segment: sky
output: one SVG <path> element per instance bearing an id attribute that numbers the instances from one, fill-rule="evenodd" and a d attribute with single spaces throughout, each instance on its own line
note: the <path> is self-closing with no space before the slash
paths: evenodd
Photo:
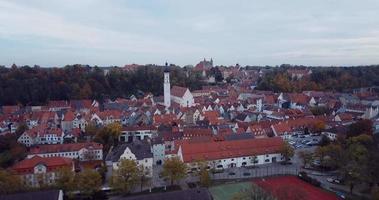
<path id="1" fill-rule="evenodd" d="M 162 64 L 168 62 L 183 66 L 189 64 L 194 65 L 204 58 L 213 58 L 215 65 L 271 65 L 290 64 L 319 66 L 324 65 L 342 66 L 379 64 L 379 0 L 217 0 L 62 0 L 0 0 L 0 65 L 39 65 L 43 67 L 57 67 L 69 64 L 85 64 L 103 66 L 115 65 L 120 66 L 133 63 L 144 64 Z"/>

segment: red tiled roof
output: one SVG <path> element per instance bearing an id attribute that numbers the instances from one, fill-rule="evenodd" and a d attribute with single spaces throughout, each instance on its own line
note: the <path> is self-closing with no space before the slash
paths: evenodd
<path id="1" fill-rule="evenodd" d="M 92 149 L 98 149 L 98 150 L 103 148 L 103 145 L 98 143 L 91 142 L 89 143 L 80 143 L 62 144 L 42 145 L 37 146 L 30 149 L 30 154 L 41 154 L 48 153 L 63 152 L 67 152 L 78 151 L 83 148 Z"/>
<path id="2" fill-rule="evenodd" d="M 283 140 L 277 136 L 273 138 L 251 139 L 228 141 L 213 142 L 197 143 L 185 143 L 181 144 L 183 159 L 185 163 L 193 162 L 197 160 L 213 160 L 238 157 L 249 156 L 253 154 L 257 154 L 259 155 L 273 153 L 279 153 L 281 148 L 283 144 Z"/>
<path id="3" fill-rule="evenodd" d="M 183 97 L 188 88 L 181 87 L 177 86 L 173 86 L 171 89 L 171 95 L 178 97 Z"/>
<path id="4" fill-rule="evenodd" d="M 184 128 L 183 132 L 183 136 L 186 137 L 191 137 L 208 136 L 212 136 L 213 134 L 212 135 L 212 130 L 209 128 Z"/>
<path id="5" fill-rule="evenodd" d="M 176 122 L 177 120 L 177 118 L 175 114 L 164 114 L 162 115 L 155 115 L 153 118 L 154 123 L 157 124 L 171 124 L 172 122 Z"/>
<path id="6" fill-rule="evenodd" d="M 123 127 L 122 131 L 133 131 L 148 130 L 157 130 L 157 128 L 153 126 L 130 126 L 126 127 Z"/>
<path id="7" fill-rule="evenodd" d="M 12 168 L 12 170 L 16 171 L 17 173 L 22 174 L 34 173 L 34 167 L 39 164 L 43 164 L 47 167 L 47 171 L 52 171 L 62 167 L 71 167 L 73 164 L 73 160 L 69 158 L 57 157 L 49 157 L 43 158 L 39 156 L 35 156 L 31 158 L 23 160 L 15 164 Z"/>
<path id="8" fill-rule="evenodd" d="M 19 110 L 21 108 L 18 106 L 2 106 L 2 113 L 5 114 L 11 114 Z"/>
<path id="9" fill-rule="evenodd" d="M 62 100 L 60 101 L 49 101 L 48 106 L 50 108 L 66 107 L 67 107 L 69 106 L 67 101 Z"/>
<path id="10" fill-rule="evenodd" d="M 102 119 L 106 119 L 108 117 L 113 117 L 113 119 L 121 119 L 122 113 L 121 111 L 115 110 L 105 110 L 101 112 L 97 112 L 97 115 Z"/>
<path id="11" fill-rule="evenodd" d="M 71 111 L 67 111 L 64 116 L 64 120 L 62 121 L 73 121 L 75 118 L 75 114 Z"/>

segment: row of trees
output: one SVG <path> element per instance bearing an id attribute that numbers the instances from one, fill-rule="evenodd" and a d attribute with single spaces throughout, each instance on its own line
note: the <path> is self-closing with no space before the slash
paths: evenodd
<path id="1" fill-rule="evenodd" d="M 379 85 L 379 66 L 351 67 L 312 67 L 312 73 L 310 76 L 301 78 L 302 79 L 293 78 L 286 72 L 291 66 L 282 66 L 277 68 L 274 68 L 258 81 L 258 85 L 257 89 L 266 90 L 271 90 L 277 92 L 300 92 L 306 90 L 318 90 L 339 91 L 343 91 L 355 88 L 363 87 L 367 87 L 375 85 Z"/>
<path id="2" fill-rule="evenodd" d="M 15 175 L 8 171 L 0 169 L 0 194 L 7 194 L 16 192 L 31 191 L 42 189 L 50 189 L 52 188 L 63 189 L 69 197 L 73 197 L 76 192 L 80 192 L 82 197 L 90 197 L 96 192 L 100 190 L 102 183 L 102 179 L 100 173 L 94 170 L 86 169 L 78 173 L 73 172 L 71 168 L 59 168 L 56 173 L 56 180 L 54 184 L 50 184 L 43 179 L 44 174 L 40 174 L 40 178 L 38 182 L 38 187 L 31 187 L 25 184 L 19 176 Z"/>
<path id="3" fill-rule="evenodd" d="M 106 74 L 102 68 L 77 65 L 68 65 L 62 68 L 41 68 L 37 66 L 33 67 L 26 66 L 7 68 L 0 66 L 0 105 L 13 105 L 17 104 L 30 105 L 39 105 L 47 103 L 47 101 L 52 100 L 89 99 L 96 99 L 101 102 L 104 98 L 128 97 L 132 94 L 139 94 L 142 92 L 151 92 L 155 95 L 159 95 L 163 93 L 163 66 L 148 65 L 139 67 L 136 71 L 128 72 L 124 71 L 119 68 L 113 68 Z M 200 75 L 195 73 L 188 73 L 182 68 L 173 65 L 170 66 L 171 72 L 171 83 L 180 86 L 186 86 L 192 89 L 200 89 L 203 83 L 200 80 Z"/>
<path id="4" fill-rule="evenodd" d="M 55 184 L 52 185 L 45 181 L 44 182 L 46 174 L 40 174 L 42 178 L 38 179 L 38 188 L 33 188 L 26 185 L 24 183 L 19 176 L 15 175 L 8 171 L 0 169 L 0 194 L 7 194 L 16 192 L 36 190 L 37 189 L 43 189 L 56 188 L 64 190 L 67 196 L 73 198 L 75 194 L 79 192 L 82 197 L 90 197 L 100 190 L 103 180 L 101 173 L 95 170 L 87 169 L 77 173 L 70 168 L 61 168 L 56 171 Z M 110 186 L 116 191 L 125 194 L 129 193 L 139 185 L 141 191 L 144 186 L 149 186 L 151 182 L 149 175 L 151 172 L 139 165 L 133 160 L 125 159 L 120 162 L 117 169 L 113 171 L 113 174 L 109 181 Z M 165 161 L 161 175 L 165 179 L 172 185 L 178 181 L 186 177 L 187 173 L 186 165 L 176 156 Z M 208 172 L 204 166 L 201 171 L 200 174 L 201 183 L 205 186 L 210 186 L 210 178 Z"/>

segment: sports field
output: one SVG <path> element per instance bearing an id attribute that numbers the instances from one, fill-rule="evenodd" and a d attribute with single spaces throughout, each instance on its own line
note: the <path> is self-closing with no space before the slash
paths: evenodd
<path id="1" fill-rule="evenodd" d="M 273 195 L 279 200 L 294 199 L 319 200 L 336 200 L 338 199 L 336 195 L 307 183 L 294 176 L 282 176 L 278 177 L 275 177 L 260 179 L 253 181 L 256 184 Z"/>
<path id="2" fill-rule="evenodd" d="M 245 182 L 243 183 L 225 184 L 223 185 L 212 187 L 209 189 L 214 199 L 215 200 L 228 200 L 232 199 L 233 196 L 239 192 L 246 189 L 250 189 L 252 184 L 249 182 Z"/>

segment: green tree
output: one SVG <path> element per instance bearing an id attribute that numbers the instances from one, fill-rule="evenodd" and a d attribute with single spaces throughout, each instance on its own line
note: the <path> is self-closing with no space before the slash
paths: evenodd
<path id="1" fill-rule="evenodd" d="M 118 169 L 114 170 L 113 175 L 110 180 L 110 184 L 112 188 L 123 193 L 129 193 L 136 185 L 139 181 L 139 177 L 141 172 L 141 170 L 137 165 L 137 164 L 134 160 L 126 159 L 122 159 L 119 164 Z"/>
<path id="2" fill-rule="evenodd" d="M 281 146 L 281 151 L 280 151 L 282 155 L 284 158 L 284 163 L 289 163 L 287 162 L 291 159 L 290 158 L 294 156 L 294 150 L 291 145 L 287 142 L 285 141 L 282 147 Z"/>
<path id="3" fill-rule="evenodd" d="M 348 137 L 352 137 L 357 136 L 364 134 L 371 135 L 369 136 L 373 135 L 372 124 L 371 120 L 361 120 L 354 123 L 349 126 L 348 135 Z"/>
<path id="4" fill-rule="evenodd" d="M 71 168 L 65 167 L 57 170 L 56 174 L 56 178 L 55 183 L 57 188 L 64 190 L 65 194 L 69 194 L 70 197 L 71 192 L 77 189 L 77 186 L 75 182 L 75 174 Z"/>
<path id="5" fill-rule="evenodd" d="M 171 185 L 173 185 L 175 181 L 181 180 L 182 179 L 186 177 L 186 172 L 187 168 L 185 164 L 177 157 L 173 157 L 165 160 L 163 167 L 162 176 L 168 178 L 170 181 Z"/>
<path id="6" fill-rule="evenodd" d="M 376 186 L 376 187 L 372 189 L 371 196 L 373 200 L 379 200 L 379 186 Z"/>
<path id="7" fill-rule="evenodd" d="M 0 195 L 4 194 L 8 194 L 18 192 L 23 191 L 27 189 L 23 184 L 21 180 L 18 176 L 14 175 L 13 175 L 8 171 L 4 170 L 0 168 Z"/>
<path id="8" fill-rule="evenodd" d="M 27 129 L 28 131 L 28 127 L 25 123 L 21 123 L 17 128 L 15 132 L 15 133 L 17 136 L 18 137 L 22 135 Z"/>
<path id="9" fill-rule="evenodd" d="M 299 156 L 301 159 L 303 163 L 303 167 L 305 168 L 312 162 L 313 158 L 313 153 L 312 153 L 308 151 L 302 151 L 298 152 Z"/>
<path id="10" fill-rule="evenodd" d="M 76 177 L 77 177 L 75 181 L 77 185 L 77 187 L 83 197 L 90 197 L 96 192 L 100 190 L 102 182 L 101 175 L 96 171 L 89 169 L 84 169 L 83 171 L 79 173 Z"/>

